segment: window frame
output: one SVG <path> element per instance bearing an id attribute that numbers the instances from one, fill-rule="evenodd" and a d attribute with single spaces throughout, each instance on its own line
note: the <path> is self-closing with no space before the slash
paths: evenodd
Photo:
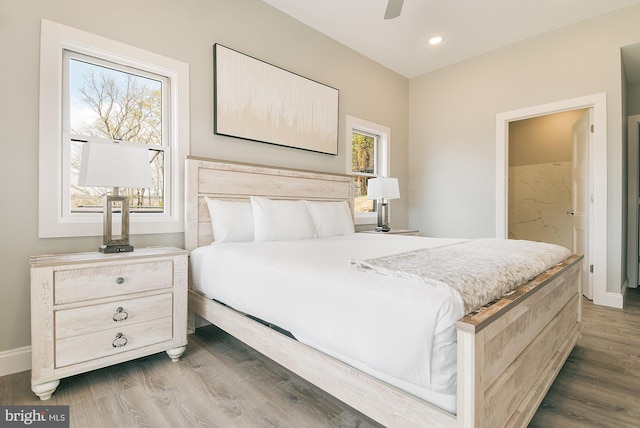
<path id="1" fill-rule="evenodd" d="M 170 159 L 166 159 L 165 182 L 165 214 L 132 213 L 130 217 L 130 234 L 180 233 L 184 231 L 184 163 L 189 147 L 189 68 L 188 64 L 138 48 L 43 19 L 41 25 L 40 78 L 39 159 L 39 238 L 103 235 L 103 221 L 101 213 L 84 214 L 64 212 L 69 207 L 64 198 L 68 197 L 69 173 L 68 159 L 63 138 L 69 137 L 69 130 L 63 128 L 63 103 L 65 51 L 70 51 L 102 60 L 164 76 L 168 79 L 168 123 L 166 129 Z"/>
<path id="2" fill-rule="evenodd" d="M 351 148 L 352 140 L 352 134 L 355 132 L 372 135 L 377 137 L 378 151 L 374 168 L 376 172 L 373 177 L 388 177 L 390 173 L 390 152 L 391 132 L 391 128 L 372 122 L 347 115 L 346 118 L 346 136 L 345 140 L 347 144 L 346 169 L 348 175 L 361 175 L 372 176 L 369 174 L 354 174 L 352 170 L 352 152 Z M 377 207 L 374 203 L 374 212 L 368 213 L 354 213 L 354 225 L 373 225 L 377 224 Z"/>

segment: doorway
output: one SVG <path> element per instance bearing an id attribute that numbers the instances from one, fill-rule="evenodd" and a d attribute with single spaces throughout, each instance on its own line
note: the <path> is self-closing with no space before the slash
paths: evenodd
<path id="1" fill-rule="evenodd" d="M 508 230 L 508 238 L 532 240 L 556 244 L 573 249 L 572 216 L 573 207 L 572 188 L 573 150 L 573 138 L 572 127 L 586 110 L 579 109 L 509 122 Z"/>
<path id="2" fill-rule="evenodd" d="M 588 273 L 593 277 L 593 297 L 594 303 L 602 305 L 621 308 L 623 303 L 621 294 L 607 291 L 607 148 L 606 93 L 601 93 L 503 113 L 496 115 L 496 238 L 508 238 L 508 131 L 510 122 L 544 115 L 578 109 L 593 108 L 594 124 L 592 162 L 589 166 L 589 173 L 594 184 L 589 200 L 592 205 L 591 228 L 593 232 L 590 236 L 592 252 L 588 260 L 584 260 L 589 269 Z"/>
<path id="3" fill-rule="evenodd" d="M 592 144 L 590 128 L 592 121 L 592 109 L 576 109 L 509 122 L 508 227 L 508 238 L 521 239 L 556 244 L 571 249 L 574 253 L 589 254 L 589 205 L 587 201 L 590 190 L 588 169 L 590 148 Z M 588 299 L 593 299 L 592 279 L 587 270 L 588 264 L 583 264 L 583 293 Z"/>

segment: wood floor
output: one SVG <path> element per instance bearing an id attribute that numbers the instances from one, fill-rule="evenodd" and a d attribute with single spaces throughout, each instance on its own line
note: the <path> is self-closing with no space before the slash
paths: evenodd
<path id="1" fill-rule="evenodd" d="M 595 305 L 585 300 L 583 304 L 583 334 L 546 396 L 529 426 L 542 428 L 555 427 L 569 428 L 576 427 L 610 427 L 615 428 L 640 427 L 640 288 L 628 289 L 624 310 L 607 308 Z"/>
<path id="2" fill-rule="evenodd" d="M 0 377 L 0 405 L 22 404 L 70 405 L 71 427 L 109 428 L 148 427 L 314 427 L 380 427 L 375 422 L 338 401 L 214 327 L 204 327 L 191 337 L 187 351 L 180 362 L 172 363 L 164 353 L 65 379 L 49 402 L 40 402 L 30 390 L 30 371 Z M 584 300 L 584 333 L 533 419 L 530 427 L 640 427 L 640 290 L 630 289 L 624 311 L 596 306 Z"/>

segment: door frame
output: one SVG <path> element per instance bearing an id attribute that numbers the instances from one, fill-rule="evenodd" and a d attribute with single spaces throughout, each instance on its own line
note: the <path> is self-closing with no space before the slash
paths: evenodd
<path id="1" fill-rule="evenodd" d="M 594 265 L 593 277 L 594 291 L 593 301 L 597 304 L 621 308 L 623 301 L 621 294 L 607 292 L 607 132 L 606 109 L 606 92 L 592 95 L 545 104 L 497 114 L 496 119 L 496 238 L 508 238 L 508 145 L 509 139 L 508 130 L 510 122 L 544 115 L 585 108 L 593 108 L 594 118 L 594 135 L 593 162 L 590 162 L 589 171 L 594 184 L 593 191 L 593 216 L 589 219 L 593 233 L 589 238 L 592 251 L 592 260 L 587 260 L 585 254 L 585 262 Z"/>
<path id="2" fill-rule="evenodd" d="M 591 168 L 594 157 L 594 138 L 591 126 L 594 124 L 594 113 L 593 108 L 588 108 L 577 121 L 572 124 L 572 187 L 572 204 L 573 252 L 580 250 L 584 254 L 588 254 L 583 265 L 581 286 L 583 295 L 589 299 L 593 300 L 594 290 L 594 279 L 588 270 L 590 260 L 593 264 L 593 243 L 591 238 L 593 234 L 593 204 L 588 201 L 593 193 L 593 174 Z M 578 248 L 577 241 L 586 234 L 586 248 Z M 578 157 L 583 156 L 586 161 L 586 165 L 579 165 Z M 576 172 L 581 176 L 576 180 Z M 578 147 L 584 143 L 585 147 Z M 582 150 L 585 153 L 577 153 Z M 575 228 L 578 223 L 579 227 Z"/>
<path id="3" fill-rule="evenodd" d="M 639 164 L 640 120 L 640 115 L 633 115 L 628 117 L 628 215 L 627 238 L 627 275 L 629 279 L 629 287 L 635 288 L 638 287 L 639 266 L 638 241 L 639 214 L 638 210 L 639 192 L 640 191 L 638 182 L 639 174 Z"/>

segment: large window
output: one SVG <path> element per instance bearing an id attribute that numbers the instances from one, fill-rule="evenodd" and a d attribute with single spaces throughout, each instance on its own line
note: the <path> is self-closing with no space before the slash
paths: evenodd
<path id="1" fill-rule="evenodd" d="M 171 152 L 165 129 L 167 113 L 166 102 L 169 82 L 166 77 L 137 70 L 125 69 L 115 63 L 104 61 L 67 50 L 64 57 L 64 69 L 68 71 L 63 74 L 63 105 L 69 107 L 63 109 L 63 127 L 71 130 L 63 135 L 63 152 L 69 151 L 69 213 L 102 212 L 103 196 L 113 192 L 112 188 L 95 188 L 78 186 L 82 146 L 88 141 L 105 140 L 140 144 L 148 148 L 153 184 L 150 189 L 119 189 L 119 196 L 128 196 L 131 213 L 140 212 L 164 214 L 164 188 L 166 164 L 170 164 Z"/>
<path id="2" fill-rule="evenodd" d="M 112 193 L 112 188 L 90 188 L 77 186 L 82 146 L 88 141 L 124 142 L 148 148 L 153 184 L 149 189 L 119 189 L 120 195 L 129 196 L 131 215 L 131 234 L 179 232 L 183 230 L 183 162 L 188 150 L 188 66 L 183 63 L 94 35 L 43 20 L 41 38 L 40 161 L 40 222 L 39 235 L 43 237 L 101 235 L 103 195 Z"/>
<path id="3" fill-rule="evenodd" d="M 350 156 L 347 156 L 348 162 L 348 172 L 354 177 L 354 208 L 356 224 L 375 224 L 377 220 L 375 201 L 367 199 L 367 185 L 369 179 L 388 175 L 388 164 L 390 131 L 387 127 L 352 117 L 347 115 L 347 141 L 351 141 L 351 147 Z"/>

